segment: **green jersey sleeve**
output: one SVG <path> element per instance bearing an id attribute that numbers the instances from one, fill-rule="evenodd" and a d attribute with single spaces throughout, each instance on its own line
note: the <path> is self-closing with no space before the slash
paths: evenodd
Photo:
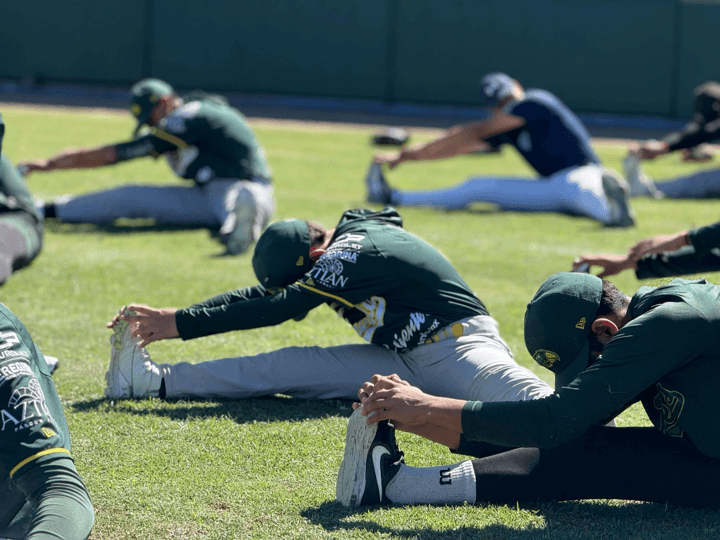
<path id="1" fill-rule="evenodd" d="M 463 431 L 467 440 L 476 440 L 507 446 L 553 447 L 579 436 L 592 426 L 610 419 L 635 402 L 646 389 L 705 353 L 711 328 L 707 319 L 688 303 L 671 301 L 657 304 L 622 328 L 606 346 L 600 359 L 583 372 L 568 386 L 558 389 L 553 395 L 537 400 L 513 403 L 491 403 L 469 402 L 465 407 L 462 418 Z"/>

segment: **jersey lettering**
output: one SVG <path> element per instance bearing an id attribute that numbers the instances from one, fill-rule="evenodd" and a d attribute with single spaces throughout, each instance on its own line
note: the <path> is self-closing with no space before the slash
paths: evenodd
<path id="1" fill-rule="evenodd" d="M 404 349 L 408 348 L 408 341 L 414 336 L 416 332 L 420 330 L 421 326 L 425 321 L 425 315 L 421 313 L 410 313 L 410 319 L 407 325 L 401 330 L 400 335 L 396 334 L 394 336 L 393 345 L 398 349 Z"/>
<path id="2" fill-rule="evenodd" d="M 14 345 L 16 345 L 20 343 L 18 336 L 15 332 L 5 332 L 0 334 L 0 350 L 2 350 L 10 348 Z"/>

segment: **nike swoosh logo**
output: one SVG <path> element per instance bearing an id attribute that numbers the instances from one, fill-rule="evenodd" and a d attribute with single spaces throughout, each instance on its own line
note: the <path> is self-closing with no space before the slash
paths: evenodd
<path id="1" fill-rule="evenodd" d="M 378 445 L 373 449 L 372 453 L 372 457 L 375 475 L 379 493 L 379 501 L 382 502 L 383 498 L 382 476 L 381 473 L 381 460 L 384 455 L 390 455 L 390 451 L 386 448 L 382 446 Z"/>

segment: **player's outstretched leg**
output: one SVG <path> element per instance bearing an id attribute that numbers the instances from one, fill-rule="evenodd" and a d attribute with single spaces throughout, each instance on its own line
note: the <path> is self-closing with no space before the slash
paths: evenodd
<path id="1" fill-rule="evenodd" d="M 105 377 L 106 381 L 105 396 L 112 399 L 131 398 L 158 397 L 162 378 L 159 367 L 151 359 L 145 348 L 139 347 L 137 340 L 131 336 L 131 327 L 127 321 L 121 320 L 116 324 L 110 337 L 111 351 L 111 362 Z"/>
<path id="2" fill-rule="evenodd" d="M 392 504 L 385 492 L 387 485 L 398 472 L 403 461 L 403 453 L 396 447 L 394 427 L 384 421 L 377 424 L 366 425 L 366 419 L 358 408 L 351 416 L 348 425 L 345 452 L 338 476 L 336 487 L 336 499 L 348 508 L 366 505 Z"/>
<path id="3" fill-rule="evenodd" d="M 367 202 L 379 204 L 393 204 L 392 197 L 393 191 L 388 184 L 383 173 L 381 164 L 372 162 L 365 179 L 367 191 Z"/>

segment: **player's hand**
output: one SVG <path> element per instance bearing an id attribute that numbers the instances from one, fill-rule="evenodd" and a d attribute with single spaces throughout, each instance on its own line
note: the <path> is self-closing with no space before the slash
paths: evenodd
<path id="1" fill-rule="evenodd" d="M 121 309 L 119 315 L 114 318 L 107 326 L 112 328 L 121 320 L 125 320 L 129 322 L 131 326 L 131 335 L 139 340 L 139 346 L 144 347 L 153 342 L 165 339 L 177 338 L 179 335 L 175 321 L 175 314 L 177 310 L 173 308 L 164 308 L 158 309 L 143 305 L 138 305 L 132 304 Z"/>
<path id="2" fill-rule="evenodd" d="M 373 157 L 373 162 L 379 164 L 387 164 L 389 169 L 394 169 L 403 161 L 401 152 L 396 152 L 394 153 L 388 153 L 378 154 Z"/>
<path id="3" fill-rule="evenodd" d="M 602 267 L 602 271 L 597 276 L 601 278 L 617 274 L 627 269 L 633 269 L 637 267 L 636 262 L 628 256 L 610 255 L 594 255 L 592 256 L 583 256 L 578 258 L 573 261 L 573 270 L 576 270 L 584 264 L 588 264 L 590 267 L 597 266 Z"/>
<path id="4" fill-rule="evenodd" d="M 683 231 L 678 233 L 667 235 L 661 235 L 642 240 L 633 246 L 628 250 L 628 257 L 636 262 L 645 255 L 653 253 L 658 253 L 670 251 L 674 251 L 688 244 L 687 231 Z"/>
<path id="5" fill-rule="evenodd" d="M 48 160 L 37 160 L 35 161 L 22 162 L 17 165 L 17 168 L 23 172 L 24 176 L 26 176 L 33 172 L 38 171 L 45 171 L 49 170 Z"/>
<path id="6" fill-rule="evenodd" d="M 664 141 L 650 140 L 641 144 L 634 152 L 641 160 L 651 160 L 661 155 L 663 155 L 669 152 L 668 144 Z"/>
<path id="7" fill-rule="evenodd" d="M 423 424 L 428 409 L 434 398 L 395 375 L 389 376 L 374 375 L 370 381 L 371 391 L 367 397 L 361 397 L 362 402 L 360 408 L 363 414 L 368 416 L 367 420 L 369 424 L 391 419 L 396 428 L 407 431 L 406 426 L 414 424 Z"/>

